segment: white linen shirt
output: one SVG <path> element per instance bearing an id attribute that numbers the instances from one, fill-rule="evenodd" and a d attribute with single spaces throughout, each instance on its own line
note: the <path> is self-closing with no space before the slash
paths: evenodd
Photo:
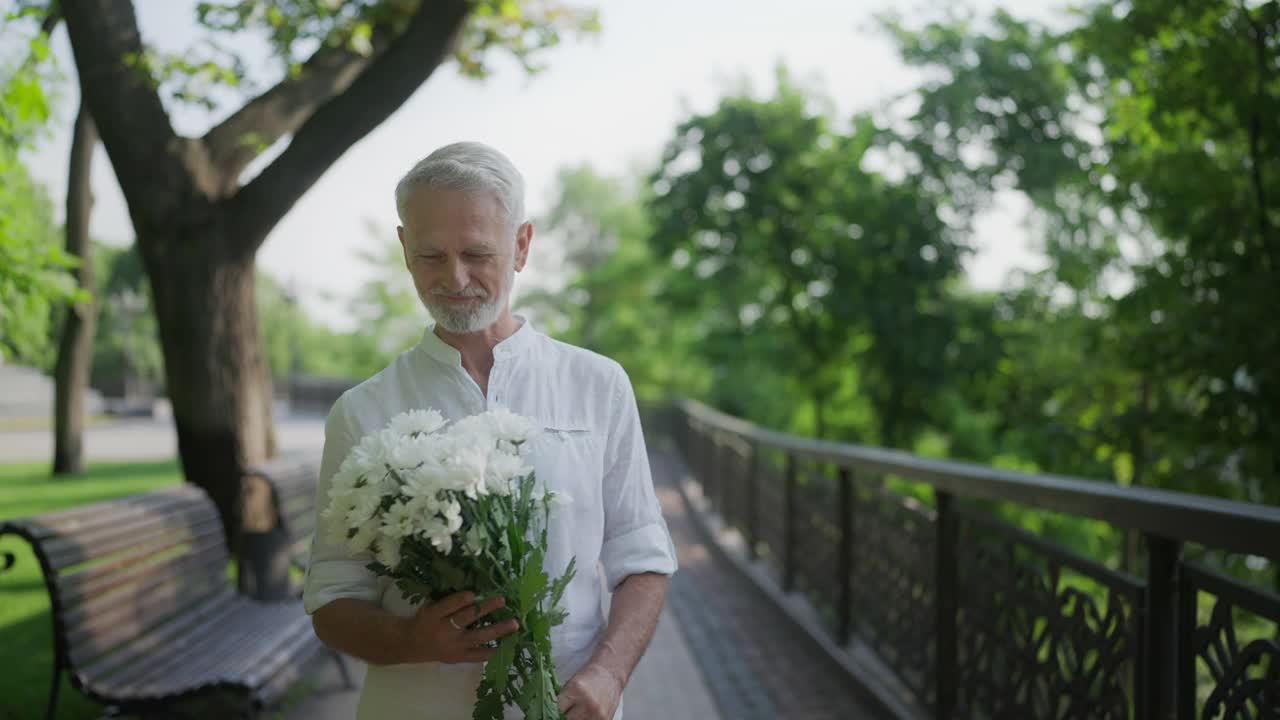
<path id="1" fill-rule="evenodd" d="M 548 553 L 543 567 L 554 577 L 563 573 L 571 557 L 576 557 L 576 573 L 562 600 L 568 619 L 552 631 L 553 659 L 563 684 L 588 661 L 605 625 L 600 580 L 612 591 L 628 575 L 645 572 L 673 574 L 677 567 L 676 554 L 656 498 L 632 386 L 622 366 L 604 356 L 551 339 L 524 321 L 517 331 L 495 346 L 487 397 L 462 366 L 460 353 L 428 329 L 420 343 L 400 355 L 386 369 L 341 395 L 329 414 L 317 490 L 317 514 L 327 505 L 330 480 L 352 447 L 365 435 L 385 427 L 391 417 L 408 410 L 434 408 L 453 421 L 499 405 L 534 419 L 543 429 L 527 454 L 539 488 L 569 493 L 573 503 L 552 515 L 548 530 Z M 483 663 L 368 666 L 357 713 L 358 719 L 421 718 L 429 720 L 469 720 Z M 345 546 L 326 543 L 319 531 L 313 540 L 302 600 L 309 614 L 337 598 L 359 598 L 406 617 L 415 611 L 389 579 L 378 577 L 365 566 L 374 559 L 370 553 L 353 554 Z"/>

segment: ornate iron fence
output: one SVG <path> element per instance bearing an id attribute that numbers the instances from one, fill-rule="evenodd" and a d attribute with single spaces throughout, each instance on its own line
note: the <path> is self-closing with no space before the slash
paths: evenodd
<path id="1" fill-rule="evenodd" d="M 1067 477 L 1023 474 L 964 463 L 930 460 L 897 451 L 810 440 L 768 431 L 686 400 L 677 405 L 673 432 L 698 484 L 725 521 L 742 532 L 750 552 L 774 565 L 784 590 L 804 593 L 825 619 L 833 639 L 843 645 L 855 639 L 871 649 L 937 718 L 1160 718 L 1280 718 L 1280 597 L 1184 558 L 1187 545 L 1280 561 L 1280 509 L 1148 488 L 1131 488 Z M 988 509 L 994 503 L 1007 503 L 1104 522 L 1142 534 L 1145 570 L 1141 577 L 1121 572 L 997 519 Z M 927 485 L 933 496 L 922 500 L 890 489 L 887 476 Z M 1240 637 L 1240 621 L 1251 617 L 1252 637 Z"/>

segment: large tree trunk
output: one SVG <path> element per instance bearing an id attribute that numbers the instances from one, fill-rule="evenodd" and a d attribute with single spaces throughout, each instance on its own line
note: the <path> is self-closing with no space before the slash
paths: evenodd
<path id="1" fill-rule="evenodd" d="M 55 371 L 55 447 L 52 472 L 56 475 L 77 474 L 84 470 L 83 435 L 85 416 L 84 400 L 89 380 L 96 323 L 97 304 L 93 295 L 96 291 L 89 232 L 89 219 L 93 202 L 90 184 L 92 157 L 97 140 L 96 128 L 87 107 L 82 103 L 76 119 L 70 156 L 65 228 L 67 253 L 81 260 L 76 275 L 79 287 L 91 295 L 89 302 L 70 304 L 65 316 Z"/>
<path id="2" fill-rule="evenodd" d="M 140 238 L 151 284 L 164 359 L 167 394 L 172 405 L 185 479 L 206 489 L 218 507 L 229 541 L 235 547 L 239 534 L 241 479 L 244 466 L 269 458 L 276 451 L 271 417 L 272 391 L 268 368 L 259 340 L 255 301 L 255 265 L 252 253 L 232 251 L 214 210 L 209 222 L 189 225 L 164 238 Z M 202 212 L 192 211 L 186 218 L 200 217 Z"/>

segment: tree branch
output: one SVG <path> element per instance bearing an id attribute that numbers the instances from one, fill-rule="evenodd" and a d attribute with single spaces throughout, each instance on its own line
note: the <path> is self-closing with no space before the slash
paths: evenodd
<path id="1" fill-rule="evenodd" d="M 374 32 L 373 52 L 366 56 L 342 47 L 321 47 L 303 65 L 299 73 L 280 82 L 245 105 L 207 133 L 204 137 L 210 160 L 224 179 L 224 193 L 229 195 L 237 188 L 241 172 L 265 149 L 287 134 L 294 132 L 322 105 L 349 88 L 352 83 L 389 45 L 388 33 Z"/>
<path id="2" fill-rule="evenodd" d="M 286 150 L 258 176 L 226 201 L 228 223 L 241 252 L 254 252 L 269 232 L 296 202 L 349 147 L 373 130 L 395 111 L 423 84 L 449 53 L 454 39 L 472 8 L 470 0 L 424 0 L 406 31 L 343 92 L 319 107 L 300 128 Z"/>
<path id="3" fill-rule="evenodd" d="M 147 75 L 126 65 L 125 57 L 142 55 L 143 48 L 132 0 L 64 0 L 60 4 L 66 23 L 78 72 L 83 102 L 89 108 L 127 200 L 139 235 L 144 232 L 149 219 L 162 217 L 176 192 L 190 185 L 190 178 L 177 157 L 177 138 L 158 94 Z"/>
<path id="4" fill-rule="evenodd" d="M 58 2 L 52 2 L 41 24 L 41 33 L 47 37 L 51 35 L 53 31 L 62 19 L 62 13 Z"/>

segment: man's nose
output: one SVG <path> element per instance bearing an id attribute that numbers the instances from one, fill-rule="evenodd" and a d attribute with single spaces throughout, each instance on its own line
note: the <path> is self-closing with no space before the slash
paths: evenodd
<path id="1" fill-rule="evenodd" d="M 447 273 L 448 289 L 455 292 L 467 288 L 469 281 L 469 275 L 465 263 L 458 258 L 453 258 L 448 261 L 447 268 Z"/>

